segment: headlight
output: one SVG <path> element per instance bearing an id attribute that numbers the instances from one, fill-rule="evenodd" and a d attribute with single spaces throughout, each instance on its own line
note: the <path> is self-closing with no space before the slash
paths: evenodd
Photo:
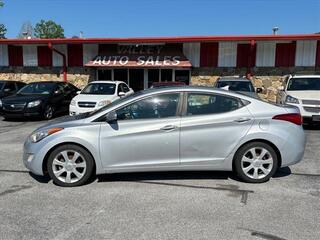
<path id="1" fill-rule="evenodd" d="M 100 101 L 98 104 L 99 108 L 100 107 L 110 104 L 112 102 L 109 100 L 102 100 L 104 101 Z"/>
<path id="2" fill-rule="evenodd" d="M 42 130 L 35 132 L 29 136 L 29 139 L 34 143 L 38 142 L 48 136 L 55 133 L 60 131 L 64 129 L 62 128 L 49 128 L 51 129 Z"/>
<path id="3" fill-rule="evenodd" d="M 41 100 L 37 100 L 35 101 L 29 102 L 27 106 L 29 108 L 35 107 L 41 104 Z"/>
<path id="4" fill-rule="evenodd" d="M 76 105 L 76 101 L 74 100 L 73 99 L 70 103 L 71 106 L 75 106 Z"/>
<path id="5" fill-rule="evenodd" d="M 288 103 L 293 103 L 298 104 L 299 102 L 299 100 L 298 99 L 293 97 L 289 95 L 287 96 L 286 97 L 285 102 Z"/>

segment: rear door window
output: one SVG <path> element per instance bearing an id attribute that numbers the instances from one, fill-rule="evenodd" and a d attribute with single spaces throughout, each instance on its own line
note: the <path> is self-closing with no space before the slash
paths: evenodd
<path id="1" fill-rule="evenodd" d="M 190 93 L 189 93 L 187 97 L 187 101 L 186 114 L 188 116 L 202 115 L 209 114 L 216 114 L 228 112 L 233 111 L 242 107 L 243 105 L 240 100 L 236 98 L 223 95 L 215 94 Z"/>

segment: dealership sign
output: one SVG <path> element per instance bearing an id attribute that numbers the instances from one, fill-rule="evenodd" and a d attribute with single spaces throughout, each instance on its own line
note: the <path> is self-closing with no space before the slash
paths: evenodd
<path id="1" fill-rule="evenodd" d="M 110 51 L 110 54 L 100 54 L 93 59 L 93 60 L 86 64 L 86 66 L 107 67 L 191 67 L 190 62 L 186 58 L 181 51 L 179 51 L 166 48 L 164 45 L 154 46 L 147 46 L 121 45 L 116 47 L 116 51 Z"/>

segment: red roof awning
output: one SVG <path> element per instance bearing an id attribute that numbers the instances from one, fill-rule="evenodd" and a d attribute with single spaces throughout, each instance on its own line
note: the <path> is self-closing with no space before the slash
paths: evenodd
<path id="1" fill-rule="evenodd" d="M 117 68 L 121 67 L 126 68 L 189 68 L 193 66 L 188 59 L 184 55 L 180 46 L 178 45 L 141 45 L 143 46 L 129 45 L 111 46 L 107 45 L 103 52 L 87 63 L 85 66 L 90 67 L 102 67 Z"/>

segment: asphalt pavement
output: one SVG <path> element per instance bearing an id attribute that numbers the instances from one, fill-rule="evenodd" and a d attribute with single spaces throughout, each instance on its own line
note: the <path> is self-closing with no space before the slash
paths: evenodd
<path id="1" fill-rule="evenodd" d="M 3 121 L 0 117 L 0 239 L 144 239 L 267 239 L 271 240 L 292 239 L 319 240 L 320 234 L 320 129 L 307 129 L 307 145 L 303 161 L 293 167 L 280 169 L 274 178 L 263 184 L 249 184 L 240 182 L 231 172 L 181 172 L 159 173 L 139 173 L 104 175 L 93 180 L 89 185 L 73 188 L 64 188 L 54 185 L 49 178 L 35 176 L 29 173 L 22 163 L 22 146 L 27 135 L 46 122 L 31 121 L 27 122 L 13 121 L 15 122 Z"/>

